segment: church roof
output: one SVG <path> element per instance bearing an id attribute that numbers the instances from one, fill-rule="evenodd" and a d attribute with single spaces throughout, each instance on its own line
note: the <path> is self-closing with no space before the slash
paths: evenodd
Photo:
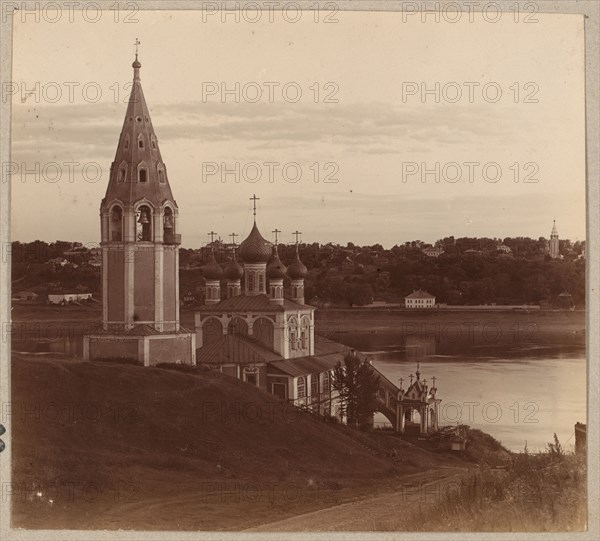
<path id="1" fill-rule="evenodd" d="M 217 263 L 214 256 L 214 252 L 211 250 L 208 263 L 202 267 L 202 271 L 203 277 L 207 280 L 219 280 L 223 275 L 223 270 L 221 266 Z"/>
<path id="2" fill-rule="evenodd" d="M 434 299 L 435 297 L 436 296 L 432 295 L 425 291 L 421 290 L 417 290 L 412 292 L 412 293 L 405 297 L 405 299 Z"/>
<path id="3" fill-rule="evenodd" d="M 134 69 L 134 78 L 123 125 L 119 139 L 114 161 L 112 165 L 107 189 L 103 204 L 110 203 L 115 200 L 119 200 L 128 205 L 145 198 L 156 207 L 160 207 L 166 200 L 170 201 L 176 206 L 169 184 L 165 165 L 162 159 L 157 140 L 143 92 L 139 75 L 141 64 L 138 60 L 136 54 L 136 59 L 132 65 Z M 141 170 L 146 170 L 144 182 Z"/>
<path id="4" fill-rule="evenodd" d="M 273 256 L 267 267 L 267 277 L 271 279 L 282 279 L 286 277 L 287 269 L 280 259 L 278 253 L 277 246 L 273 246 Z"/>
<path id="5" fill-rule="evenodd" d="M 259 312 L 263 311 L 268 312 L 273 312 L 294 311 L 300 309 L 314 309 L 314 307 L 307 305 L 300 305 L 288 299 L 284 299 L 283 305 L 278 304 L 270 299 L 265 293 L 258 295 L 239 295 L 228 298 L 214 304 L 199 307 L 197 311 L 214 312 Z"/>
<path id="6" fill-rule="evenodd" d="M 298 249 L 298 245 L 296 244 L 295 254 L 295 258 L 288 268 L 287 271 L 288 276 L 292 279 L 301 279 L 306 277 L 308 271 L 306 266 L 302 262 L 300 259 Z"/>
<path id="7" fill-rule="evenodd" d="M 343 362 L 344 357 L 350 352 L 352 348 L 317 335 L 315 337 L 315 352 L 313 356 L 308 356 L 291 359 L 277 361 L 269 363 L 268 368 L 268 373 L 282 373 L 294 377 L 310 374 L 320 373 L 325 371 L 332 370 L 338 362 Z"/>
<path id="8" fill-rule="evenodd" d="M 225 264 L 224 269 L 224 278 L 231 280 L 240 280 L 243 275 L 243 269 L 237 260 L 235 253 L 235 251 L 233 251 L 231 259 Z"/>
<path id="9" fill-rule="evenodd" d="M 263 363 L 280 359 L 282 357 L 257 341 L 246 336 L 240 335 L 229 334 L 223 336 L 212 342 L 196 350 L 196 357 L 197 363 L 206 364 L 226 364 L 230 363 L 241 364 L 248 364 Z"/>
<path id="10" fill-rule="evenodd" d="M 271 256 L 271 243 L 263 238 L 255 222 L 254 222 L 252 230 L 248 236 L 240 245 L 239 253 L 241 258 L 244 263 L 267 263 Z"/>

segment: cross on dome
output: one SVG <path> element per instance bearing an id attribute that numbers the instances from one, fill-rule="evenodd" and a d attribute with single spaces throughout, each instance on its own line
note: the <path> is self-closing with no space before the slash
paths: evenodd
<path id="1" fill-rule="evenodd" d="M 253 213 L 254 221 L 256 224 L 256 202 L 261 199 L 255 196 L 257 195 L 253 194 L 253 197 L 249 198 L 252 202 L 253 200 Z"/>

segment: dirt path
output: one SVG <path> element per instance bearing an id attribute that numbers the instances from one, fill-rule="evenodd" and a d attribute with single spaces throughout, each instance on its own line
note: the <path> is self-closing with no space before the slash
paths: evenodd
<path id="1" fill-rule="evenodd" d="M 434 506 L 444 495 L 456 493 L 461 479 L 467 472 L 467 468 L 446 468 L 407 476 L 394 492 L 374 496 L 258 526 L 244 531 L 367 531 L 396 529 L 420 511 L 428 507 Z"/>

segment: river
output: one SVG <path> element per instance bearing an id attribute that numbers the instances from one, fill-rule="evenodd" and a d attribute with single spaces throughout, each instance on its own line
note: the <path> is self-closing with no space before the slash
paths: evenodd
<path id="1" fill-rule="evenodd" d="M 490 344 L 457 343 L 440 340 L 432 336 L 402 336 L 391 331 L 342 333 L 330 337 L 368 354 L 375 367 L 397 385 L 402 377 L 405 390 L 419 363 L 420 377 L 427 380 L 430 387 L 434 376 L 438 399 L 442 399 L 440 413 L 440 425 L 466 424 L 491 434 L 510 450 L 522 451 L 526 445 L 531 452 L 544 449 L 556 433 L 565 450 L 573 451 L 575 442 L 573 425 L 577 422 L 586 422 L 586 362 L 584 349 L 579 345 L 551 342 Z M 376 414 L 376 427 L 390 423 L 380 414 Z"/>

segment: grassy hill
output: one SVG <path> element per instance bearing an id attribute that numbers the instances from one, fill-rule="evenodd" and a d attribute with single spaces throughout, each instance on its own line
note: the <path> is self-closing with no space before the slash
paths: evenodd
<path id="1" fill-rule="evenodd" d="M 391 434 L 374 437 L 344 427 L 323 422 L 282 403 L 276 397 L 219 373 L 186 374 L 171 370 L 120 364 L 86 363 L 48 357 L 37 359 L 15 354 L 12 363 L 13 526 L 18 527 L 57 528 L 238 529 L 328 506 L 393 488 L 406 475 L 458 462 L 414 447 Z"/>

